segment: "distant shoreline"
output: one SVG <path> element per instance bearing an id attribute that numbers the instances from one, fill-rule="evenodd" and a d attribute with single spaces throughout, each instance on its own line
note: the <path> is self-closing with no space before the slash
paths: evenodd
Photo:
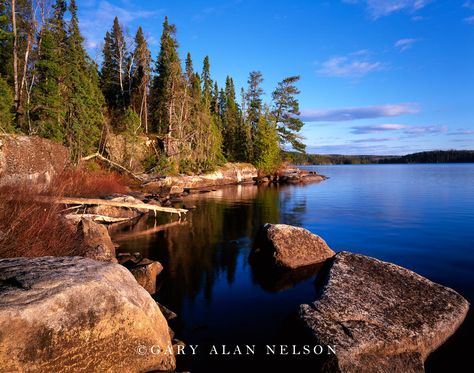
<path id="1" fill-rule="evenodd" d="M 431 151 L 408 154 L 403 156 L 361 155 L 347 155 L 333 154 L 329 155 L 313 154 L 299 154 L 292 152 L 287 152 L 285 155 L 291 163 L 299 165 L 333 165 L 356 164 L 428 164 L 451 163 L 474 163 L 474 150 L 449 150 L 447 151 Z"/>

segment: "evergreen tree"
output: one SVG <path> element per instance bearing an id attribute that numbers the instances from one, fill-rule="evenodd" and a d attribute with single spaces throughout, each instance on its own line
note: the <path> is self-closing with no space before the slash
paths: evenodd
<path id="1" fill-rule="evenodd" d="M 263 77 L 261 72 L 257 71 L 253 71 L 249 74 L 248 85 L 248 89 L 246 94 L 247 108 L 247 114 L 246 118 L 249 123 L 251 127 L 254 133 L 258 124 L 262 109 L 262 101 L 263 89 L 261 88 L 261 84 L 263 81 Z"/>
<path id="2" fill-rule="evenodd" d="M 0 73 L 9 84 L 12 76 L 12 65 L 11 61 L 12 55 L 12 36 L 10 20 L 10 9 L 6 6 L 6 2 L 2 1 L 0 3 Z"/>
<path id="3" fill-rule="evenodd" d="M 67 103 L 66 128 L 66 142 L 72 150 L 73 159 L 77 160 L 82 156 L 89 153 L 94 152 L 97 148 L 104 120 L 102 110 L 104 103 L 104 99 L 98 85 L 98 77 L 96 67 L 89 59 L 83 47 L 83 38 L 80 33 L 77 11 L 75 0 L 71 0 L 69 8 L 71 18 L 68 29 L 67 40 L 67 84 L 69 93 Z"/>
<path id="4" fill-rule="evenodd" d="M 203 67 L 201 75 L 201 81 L 203 86 L 202 90 L 203 94 L 203 99 L 209 107 L 211 103 L 211 99 L 213 83 L 211 78 L 209 57 L 207 56 L 206 56 L 203 61 Z"/>
<path id="5" fill-rule="evenodd" d="M 176 170 L 189 145 L 187 140 L 186 125 L 189 112 L 189 107 L 187 99 L 187 84 L 182 74 L 180 58 L 177 51 L 178 45 L 176 38 L 176 27 L 168 22 L 168 18 L 166 16 L 163 26 L 160 49 L 155 68 L 156 76 L 153 81 L 151 95 L 151 113 L 153 120 L 153 125 L 154 129 L 162 140 L 165 155 L 171 158 Z"/>
<path id="6" fill-rule="evenodd" d="M 107 32 L 104 40 L 103 59 L 100 76 L 101 78 L 101 86 L 103 94 L 110 109 L 122 111 L 128 106 L 130 98 L 126 87 L 128 86 L 127 75 L 127 65 L 129 61 L 125 39 L 122 29 L 119 22 L 118 17 L 115 17 L 111 31 Z"/>
<path id="7" fill-rule="evenodd" d="M 66 113 L 64 102 L 65 98 L 63 85 L 63 80 L 65 75 L 64 66 L 61 59 L 60 48 L 57 42 L 55 29 L 51 30 L 48 25 L 44 25 L 41 33 L 40 54 L 35 66 L 36 83 L 33 88 L 32 92 L 31 103 L 29 110 L 33 124 L 31 130 L 32 134 L 36 134 L 60 142 L 64 141 L 64 122 Z"/>
<path id="8" fill-rule="evenodd" d="M 280 162 L 280 158 L 279 139 L 276 126 L 270 119 L 270 114 L 267 108 L 264 114 L 260 115 L 259 118 L 255 134 L 255 146 L 254 165 L 260 170 L 267 173 L 274 172 Z"/>
<path id="9" fill-rule="evenodd" d="M 246 156 L 243 151 L 246 147 L 245 140 L 246 142 L 245 134 L 241 125 L 241 114 L 236 99 L 234 84 L 232 78 L 227 76 L 224 94 L 225 100 L 222 110 L 223 136 L 224 146 L 223 146 L 226 158 L 231 161 L 246 161 Z"/>
<path id="10" fill-rule="evenodd" d="M 14 132 L 13 121 L 14 116 L 12 110 L 14 103 L 13 95 L 11 89 L 8 84 L 0 74 L 0 132 Z"/>
<path id="11" fill-rule="evenodd" d="M 278 83 L 278 86 L 272 94 L 274 105 L 272 112 L 273 119 L 278 131 L 281 145 L 290 144 L 295 151 L 304 152 L 306 146 L 302 143 L 302 139 L 298 132 L 300 131 L 304 124 L 299 117 L 300 113 L 298 100 L 294 97 L 300 93 L 295 84 L 300 78 L 299 76 L 291 76 Z"/>
<path id="12" fill-rule="evenodd" d="M 134 58 L 133 59 L 134 63 L 133 72 L 132 95 L 131 101 L 135 111 L 139 115 L 140 125 L 144 129 L 145 133 L 148 133 L 148 93 L 151 80 L 151 54 L 146 40 L 141 27 L 139 27 L 135 37 L 135 49 L 133 53 Z"/>
<path id="13" fill-rule="evenodd" d="M 185 63 L 186 80 L 187 80 L 188 85 L 192 86 L 194 79 L 194 71 L 193 64 L 191 56 L 191 55 L 188 51 Z"/>

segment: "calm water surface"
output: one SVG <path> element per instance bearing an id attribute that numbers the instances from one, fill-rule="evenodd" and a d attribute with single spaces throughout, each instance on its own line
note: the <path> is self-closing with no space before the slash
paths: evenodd
<path id="1" fill-rule="evenodd" d="M 187 197 L 184 203 L 196 205 L 196 209 L 189 213 L 185 223 L 145 235 L 139 233 L 169 221 L 150 219 L 116 235 L 123 251 L 138 251 L 163 263 L 164 267 L 157 299 L 180 315 L 180 322 L 174 326 L 180 339 L 203 346 L 197 357 L 187 357 L 179 362 L 180 368 L 195 372 L 230 371 L 241 362 L 243 370 L 250 371 L 259 363 L 267 364 L 274 371 L 283 371 L 281 362 L 273 356 L 242 356 L 236 361 L 228 357 L 209 357 L 207 345 L 255 344 L 262 351 L 266 344 L 291 343 L 291 316 L 301 303 L 310 302 L 315 299 L 314 280 L 316 273 L 295 273 L 290 276 L 273 276 L 251 267 L 247 259 L 256 230 L 265 222 L 299 225 L 322 236 L 335 251 L 348 250 L 399 264 L 458 291 L 472 303 L 474 298 L 474 165 L 448 165 L 374 165 L 322 166 L 308 167 L 330 177 L 326 182 L 304 186 L 231 186 L 210 193 Z M 461 330 L 427 360 L 427 372 L 472 371 L 470 353 L 474 331 L 472 311 Z M 290 364 L 296 371 L 314 371 L 311 360 L 300 358 Z"/>

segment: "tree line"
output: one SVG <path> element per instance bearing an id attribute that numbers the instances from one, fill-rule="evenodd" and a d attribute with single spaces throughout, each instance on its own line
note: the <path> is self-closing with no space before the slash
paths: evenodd
<path id="1" fill-rule="evenodd" d="M 332 155 L 310 154 L 304 154 L 293 152 L 283 152 L 282 157 L 285 161 L 295 164 L 323 165 L 378 164 L 393 164 L 416 163 L 474 163 L 474 151 L 470 150 L 448 150 L 446 151 L 430 151 L 414 153 L 401 156 L 360 155 Z"/>
<path id="2" fill-rule="evenodd" d="M 297 76 L 288 77 L 279 82 L 267 104 L 263 101 L 262 72 L 254 71 L 249 74 L 247 88 L 241 88 L 239 98 L 232 77 L 228 75 L 222 87 L 212 78 L 210 59 L 206 55 L 199 70 L 195 69 L 191 54 L 187 54 L 183 65 L 180 57 L 175 25 L 164 19 L 159 52 L 153 61 L 146 36 L 139 26 L 133 38 L 127 35 L 117 16 L 105 36 L 100 66 L 88 56 L 80 30 L 76 0 L 10 0 L 0 2 L 0 130 L 40 136 L 63 143 L 69 147 L 75 160 L 100 149 L 108 133 L 122 134 L 131 138 L 144 134 L 156 142 L 155 154 L 149 166 L 158 170 L 205 172 L 227 161 L 253 163 L 260 169 L 270 173 L 279 165 L 283 148 L 291 148 L 297 152 L 304 152 L 305 146 L 299 133 L 303 125 L 299 115 Z"/>

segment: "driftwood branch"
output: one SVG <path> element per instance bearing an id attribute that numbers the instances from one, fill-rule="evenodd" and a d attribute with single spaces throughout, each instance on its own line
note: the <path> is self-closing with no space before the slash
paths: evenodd
<path id="1" fill-rule="evenodd" d="M 40 202 L 77 205 L 102 205 L 118 207 L 124 207 L 140 209 L 145 209 L 153 211 L 166 212 L 179 215 L 186 214 L 188 210 L 184 209 L 179 209 L 168 207 L 157 206 L 144 203 L 140 203 L 120 202 L 108 200 L 100 199 L 79 198 L 59 197 L 37 196 L 36 200 Z"/>
<path id="2" fill-rule="evenodd" d="M 85 161 L 90 160 L 94 158 L 98 158 L 98 159 L 107 163 L 114 168 L 131 176 L 135 179 L 141 182 L 143 181 L 143 179 L 126 168 L 115 162 L 114 162 L 103 156 L 99 153 L 95 153 L 88 156 L 81 158 L 80 161 Z"/>
<path id="3" fill-rule="evenodd" d="M 65 218 L 72 221 L 77 222 L 82 221 L 80 220 L 84 218 L 86 219 L 90 219 L 96 222 L 111 223 L 115 223 L 127 221 L 133 219 L 131 218 L 118 218 L 101 215 L 95 214 L 69 214 L 65 216 Z"/>

